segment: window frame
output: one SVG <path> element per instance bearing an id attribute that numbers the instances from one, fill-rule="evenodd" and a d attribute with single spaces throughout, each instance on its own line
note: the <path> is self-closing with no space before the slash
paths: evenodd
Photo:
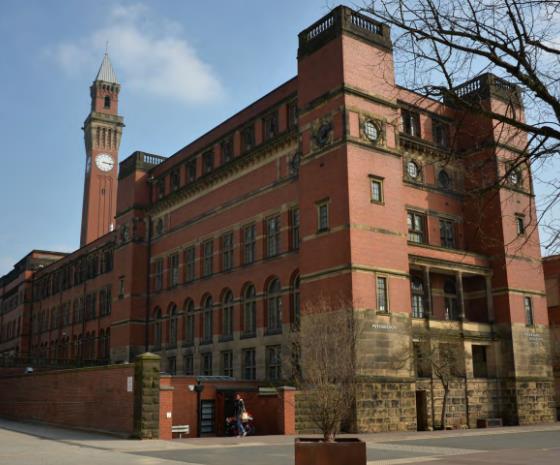
<path id="1" fill-rule="evenodd" d="M 246 348 L 242 349 L 242 380 L 256 380 L 256 348 L 252 347 L 250 348 Z M 248 358 L 247 355 L 251 355 Z M 247 363 L 249 360 L 250 364 Z"/>
<path id="2" fill-rule="evenodd" d="M 275 214 L 265 219 L 265 242 L 266 246 L 265 251 L 266 252 L 265 256 L 269 258 L 277 256 L 280 254 L 281 244 L 281 221 L 280 214 Z"/>
<path id="3" fill-rule="evenodd" d="M 418 111 L 407 108 L 401 108 L 402 132 L 407 135 L 414 137 L 421 137 L 421 133 L 420 114 Z"/>
<path id="4" fill-rule="evenodd" d="M 279 344 L 275 345 L 270 345 L 265 347 L 266 355 L 265 359 L 266 363 L 266 378 L 271 381 L 278 381 L 282 379 L 282 346 Z"/>
<path id="5" fill-rule="evenodd" d="M 213 271 L 214 245 L 214 241 L 212 237 L 212 239 L 207 239 L 201 243 L 202 267 L 201 274 L 203 278 L 207 278 L 213 275 Z"/>
<path id="6" fill-rule="evenodd" d="M 234 373 L 233 364 L 233 350 L 223 350 L 220 354 L 220 360 L 221 364 L 220 369 L 222 376 L 226 376 L 233 377 L 233 371 Z"/>
<path id="7" fill-rule="evenodd" d="M 369 175 L 370 187 L 370 199 L 371 203 L 383 205 L 384 203 L 384 179 L 385 178 L 373 175 Z M 374 195 L 374 185 L 379 185 L 379 197 L 377 200 Z"/>
<path id="8" fill-rule="evenodd" d="M 411 210 L 407 210 L 407 238 L 408 242 L 419 244 L 428 244 L 427 231 L 427 214 L 416 211 Z M 417 235 L 419 237 L 419 241 L 413 238 Z M 416 222 L 418 218 L 421 222 Z M 422 228 L 417 228 L 419 224 Z"/>
<path id="9" fill-rule="evenodd" d="M 519 236 L 525 236 L 526 234 L 525 215 L 516 213 L 515 215 L 516 235 Z"/>
<path id="10" fill-rule="evenodd" d="M 330 199 L 323 199 L 323 200 L 316 202 L 316 217 L 317 225 L 316 229 L 317 233 L 322 233 L 326 232 L 330 230 Z M 323 213 L 324 212 L 327 214 L 323 215 Z M 325 222 L 323 225 L 323 219 Z"/>
<path id="11" fill-rule="evenodd" d="M 280 280 L 278 278 L 274 278 L 269 283 L 267 287 L 266 299 L 267 311 L 267 319 L 266 330 L 267 334 L 278 334 L 282 332 L 282 288 Z"/>
<path id="12" fill-rule="evenodd" d="M 222 263 L 222 271 L 226 272 L 231 271 L 234 267 L 234 235 L 233 231 L 228 231 L 221 235 Z"/>
<path id="13" fill-rule="evenodd" d="M 248 265 L 254 263 L 256 260 L 256 223 L 253 222 L 244 226 L 242 230 L 243 232 L 243 265 Z"/>
<path id="14" fill-rule="evenodd" d="M 389 281 L 388 276 L 384 275 L 376 275 L 376 310 L 381 313 L 390 313 L 389 300 Z M 384 292 L 380 295 L 380 282 L 384 283 L 382 291 Z"/>
<path id="15" fill-rule="evenodd" d="M 193 282 L 196 278 L 196 249 L 194 245 L 191 245 L 186 248 L 184 252 L 185 268 L 185 283 Z"/>
<path id="16" fill-rule="evenodd" d="M 440 246 L 449 249 L 457 249 L 456 236 L 456 223 L 454 220 L 447 218 L 439 218 L 440 240 Z"/>
<path id="17" fill-rule="evenodd" d="M 534 327 L 535 325 L 533 300 L 531 296 L 523 296 L 523 304 L 524 308 L 525 322 L 527 327 Z"/>

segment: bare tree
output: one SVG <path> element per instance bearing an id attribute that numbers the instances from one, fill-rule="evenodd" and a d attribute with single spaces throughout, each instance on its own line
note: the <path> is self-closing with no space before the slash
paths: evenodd
<path id="1" fill-rule="evenodd" d="M 395 65 L 403 70 L 399 74 L 405 77 L 404 86 L 427 97 L 443 100 L 466 112 L 485 116 L 505 128 L 511 128 L 527 134 L 526 142 L 501 177 L 502 183 L 519 167 L 529 165 L 543 192 L 535 224 L 539 223 L 546 236 L 544 247 L 551 253 L 560 249 L 560 225 L 555 214 L 560 206 L 560 179 L 559 173 L 560 124 L 560 2 L 533 0 L 373 0 L 366 3 L 363 9 L 375 18 L 392 26 L 394 34 Z M 497 86 L 510 95 L 512 104 L 504 111 L 498 111 L 476 98 L 462 84 L 488 71 L 518 86 L 521 91 L 521 96 L 504 81 L 497 81 Z M 517 99 L 523 99 L 527 123 L 520 115 L 513 103 Z"/>
<path id="2" fill-rule="evenodd" d="M 361 325 L 350 303 L 344 299 L 322 296 L 304 305 L 300 322 L 293 334 L 294 355 L 291 360 L 294 374 L 294 381 L 308 404 L 311 420 L 323 435 L 325 441 L 333 442 L 342 422 L 350 415 L 354 407 L 356 387 L 356 372 L 359 362 L 356 347 L 361 330 Z"/>
<path id="3" fill-rule="evenodd" d="M 440 424 L 442 429 L 446 429 L 447 408 L 451 383 L 456 380 L 464 378 L 461 367 L 461 363 L 462 357 L 459 345 L 445 342 L 441 342 L 436 345 L 432 345 L 428 342 L 424 342 L 416 345 L 415 360 L 416 366 L 426 373 L 429 373 L 439 381 L 443 390 L 443 395 L 441 412 L 440 417 Z"/>

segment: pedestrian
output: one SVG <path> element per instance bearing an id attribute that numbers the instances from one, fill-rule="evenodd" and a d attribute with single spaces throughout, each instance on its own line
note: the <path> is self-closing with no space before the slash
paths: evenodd
<path id="1" fill-rule="evenodd" d="M 234 415 L 236 419 L 238 437 L 244 436 L 248 435 L 243 425 L 243 415 L 246 411 L 244 402 L 239 393 L 236 393 L 234 403 Z"/>

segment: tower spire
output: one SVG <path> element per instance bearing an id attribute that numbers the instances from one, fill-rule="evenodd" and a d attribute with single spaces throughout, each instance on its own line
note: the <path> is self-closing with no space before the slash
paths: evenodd
<path id="1" fill-rule="evenodd" d="M 118 84 L 118 81 L 116 75 L 109 58 L 108 51 L 108 43 L 107 41 L 104 57 L 96 77 L 95 81 L 102 81 L 114 84 Z"/>

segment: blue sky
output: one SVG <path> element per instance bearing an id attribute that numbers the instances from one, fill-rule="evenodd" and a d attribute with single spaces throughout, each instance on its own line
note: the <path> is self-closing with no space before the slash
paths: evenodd
<path id="1" fill-rule="evenodd" d="M 85 154 L 81 127 L 89 111 L 89 87 L 97 72 L 108 39 L 111 59 L 122 86 L 120 97 L 120 114 L 124 116 L 126 125 L 120 150 L 121 161 L 135 150 L 170 155 L 229 116 L 296 74 L 297 34 L 338 3 L 330 0 L 250 0 L 201 2 L 190 0 L 126 1 L 35 0 L 0 0 L 0 97 L 2 104 L 0 115 L 1 164 L 0 173 L 0 276 L 11 270 L 14 263 L 34 248 L 67 251 L 74 250 L 79 245 Z"/>

